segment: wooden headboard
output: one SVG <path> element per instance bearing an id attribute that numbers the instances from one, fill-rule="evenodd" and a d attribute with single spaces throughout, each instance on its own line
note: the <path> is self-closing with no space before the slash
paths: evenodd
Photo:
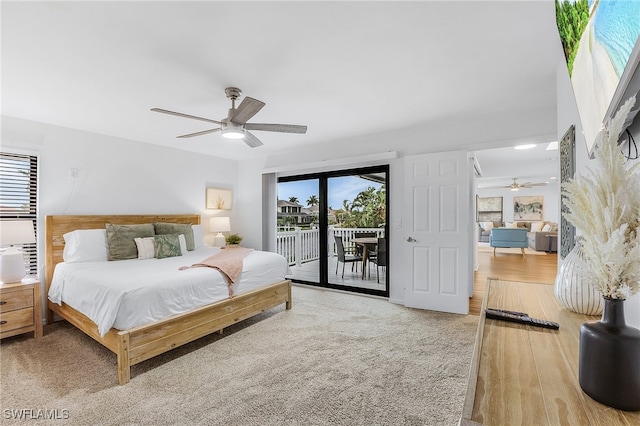
<path id="1" fill-rule="evenodd" d="M 185 214 L 181 215 L 77 215 L 45 216 L 45 286 L 46 290 L 45 294 L 48 294 L 49 289 L 56 264 L 63 261 L 64 240 L 63 235 L 74 230 L 85 229 L 104 229 L 107 223 L 118 224 L 136 224 L 158 222 L 165 222 L 193 224 L 201 224 L 201 219 L 199 214 Z"/>

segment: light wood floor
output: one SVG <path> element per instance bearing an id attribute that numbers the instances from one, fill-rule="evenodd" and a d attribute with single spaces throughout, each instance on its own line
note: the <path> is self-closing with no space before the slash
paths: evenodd
<path id="1" fill-rule="evenodd" d="M 539 255 L 530 255 L 524 257 L 518 254 L 501 253 L 497 252 L 495 256 L 489 252 L 478 252 L 477 260 L 479 265 L 478 271 L 474 272 L 474 292 L 469 304 L 469 313 L 472 315 L 480 315 L 481 308 L 488 277 L 494 277 L 505 280 L 528 282 L 546 283 L 553 285 L 557 271 L 557 253 L 549 253 L 545 256 Z"/>

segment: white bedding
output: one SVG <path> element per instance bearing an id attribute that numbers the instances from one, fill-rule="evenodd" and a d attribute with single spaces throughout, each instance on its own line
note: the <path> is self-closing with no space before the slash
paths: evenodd
<path id="1" fill-rule="evenodd" d="M 229 297 L 228 285 L 219 271 L 208 267 L 191 268 L 180 271 L 179 267 L 195 264 L 214 254 L 221 249 L 210 247 L 200 247 L 182 256 L 162 259 L 128 260 L 104 262 L 60 263 L 56 266 L 48 296 L 49 300 L 59 305 L 63 302 L 87 316 L 97 324 L 99 333 L 104 336 L 111 327 L 122 330 L 145 324 L 215 302 Z M 275 253 L 254 250 L 244 260 L 243 270 L 233 287 L 234 295 L 259 287 L 283 280 L 290 270 L 284 257 Z"/>

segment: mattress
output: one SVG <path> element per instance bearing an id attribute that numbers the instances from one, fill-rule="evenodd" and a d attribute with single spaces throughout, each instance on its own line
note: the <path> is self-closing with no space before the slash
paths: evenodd
<path id="1" fill-rule="evenodd" d="M 59 305 L 63 302 L 91 319 L 98 327 L 99 333 L 103 336 L 112 328 L 123 330 L 142 325 L 213 303 L 229 297 L 229 287 L 221 273 L 214 268 L 200 267 L 180 270 L 180 267 L 198 263 L 220 250 L 212 247 L 200 247 L 182 256 L 160 259 L 132 260 L 71 263 L 62 262 L 56 265 L 48 295 L 50 301 Z M 233 294 L 238 294 L 284 280 L 290 270 L 286 259 L 279 254 L 253 250 L 244 259 L 243 270 L 233 286 Z"/>

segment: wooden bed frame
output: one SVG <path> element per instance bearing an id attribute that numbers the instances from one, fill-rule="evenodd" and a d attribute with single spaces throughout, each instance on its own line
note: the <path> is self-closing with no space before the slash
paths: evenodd
<path id="1" fill-rule="evenodd" d="M 224 328 L 265 311 L 282 303 L 286 303 L 286 310 L 291 309 L 291 284 L 289 280 L 283 280 L 185 313 L 126 330 L 111 329 L 104 337 L 100 335 L 96 324 L 86 316 L 65 304 L 58 305 L 47 300 L 47 323 L 52 324 L 54 312 L 103 345 L 117 355 L 117 366 L 118 384 L 123 385 L 130 381 L 130 366 L 217 331 L 221 333 Z M 45 275 L 46 295 L 49 290 L 55 265 L 63 260 L 64 234 L 77 229 L 91 229 L 104 228 L 106 223 L 121 224 L 133 224 L 159 222 L 166 222 L 200 224 L 200 215 L 93 215 L 89 216 L 45 216 Z"/>

